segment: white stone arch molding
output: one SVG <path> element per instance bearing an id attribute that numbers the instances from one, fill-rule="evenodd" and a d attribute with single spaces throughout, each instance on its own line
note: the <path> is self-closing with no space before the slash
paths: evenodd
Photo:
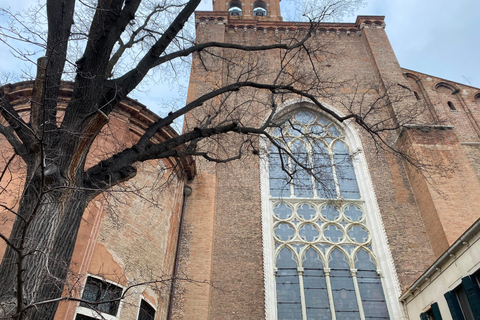
<path id="1" fill-rule="evenodd" d="M 304 110 L 321 115 L 336 124 L 343 132 L 346 144 L 350 147 L 355 172 L 367 219 L 367 225 L 370 230 L 373 244 L 373 249 L 377 262 L 377 266 L 383 286 L 389 314 L 391 319 L 406 319 L 402 306 L 398 299 L 401 293 L 400 287 L 380 212 L 368 166 L 363 150 L 361 140 L 352 123 L 353 120 L 346 120 L 342 124 L 326 113 L 318 110 L 317 106 L 307 99 L 295 99 L 286 102 L 280 106 L 274 119 L 282 120 L 287 119 L 288 115 L 300 110 Z M 273 234 L 273 220 L 271 215 L 273 203 L 270 199 L 269 173 L 268 162 L 268 152 L 270 144 L 267 138 L 261 138 L 260 143 L 260 178 L 262 209 L 262 220 L 264 271 L 265 297 L 265 320 L 277 320 L 277 314 L 275 274 L 275 262 L 274 258 L 275 246 Z M 328 108 L 340 116 L 345 116 L 330 105 L 322 103 Z"/>

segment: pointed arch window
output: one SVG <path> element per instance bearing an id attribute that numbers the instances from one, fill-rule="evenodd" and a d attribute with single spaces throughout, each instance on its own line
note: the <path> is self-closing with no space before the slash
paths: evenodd
<path id="1" fill-rule="evenodd" d="M 272 133 L 277 140 L 270 148 L 269 162 L 270 216 L 273 221 L 274 265 L 276 292 L 276 316 L 277 320 L 372 319 L 390 319 L 372 245 L 372 239 L 367 223 L 363 200 L 360 193 L 350 150 L 347 142 L 339 127 L 322 116 L 317 116 L 306 110 L 301 110 Z"/>

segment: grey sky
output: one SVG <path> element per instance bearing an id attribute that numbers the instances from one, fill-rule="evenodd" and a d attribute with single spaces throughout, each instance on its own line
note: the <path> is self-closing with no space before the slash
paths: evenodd
<path id="1" fill-rule="evenodd" d="M 357 15 L 384 15 L 387 24 L 386 31 L 399 62 L 402 67 L 414 70 L 449 80 L 480 87 L 480 0 L 459 0 L 455 1 L 439 0 L 369 0 L 367 7 L 360 10 Z"/>
<path id="2" fill-rule="evenodd" d="M 384 15 L 387 24 L 386 31 L 399 62 L 402 67 L 473 86 L 480 87 L 480 43 L 479 39 L 480 29 L 480 0 L 458 0 L 454 2 L 450 0 L 367 0 L 367 6 L 358 11 L 356 15 Z M 154 111 L 160 112 L 160 105 L 165 105 L 165 97 L 168 101 L 174 95 L 177 99 L 177 103 L 184 101 L 184 95 L 186 84 L 181 88 L 171 84 L 154 84 L 152 90 L 134 94 L 134 97 Z M 0 71 L 13 72 L 25 67 L 24 63 L 15 59 L 4 44 L 0 42 Z M 28 2 L 33 4 L 34 0 L 27 0 L 8 3 L 14 11 L 28 7 Z M 211 0 L 204 0 L 199 10 L 211 10 Z M 347 18 L 346 22 L 355 22 L 355 16 Z M 4 24 L 6 20 L 0 19 L 0 24 Z"/>

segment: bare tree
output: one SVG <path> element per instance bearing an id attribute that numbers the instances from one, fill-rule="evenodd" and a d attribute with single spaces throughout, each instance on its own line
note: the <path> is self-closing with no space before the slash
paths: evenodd
<path id="1" fill-rule="evenodd" d="M 47 37 L 33 27 L 29 28 L 30 36 L 14 31 L 8 36 L 44 46 L 45 56 L 38 60 L 36 80 L 28 114 L 18 112 L 12 104 L 7 84 L 0 91 L 1 133 L 13 148 L 13 155 L 5 161 L 2 178 L 13 160 L 21 159 L 25 168 L 25 182 L 17 210 L 7 206 L 2 207 L 17 216 L 10 236 L 0 235 L 7 247 L 0 269 L 0 316 L 18 319 L 53 319 L 65 282 L 81 219 L 87 205 L 96 196 L 134 177 L 137 172 L 135 164 L 149 160 L 192 155 L 216 162 L 232 161 L 248 154 L 258 154 L 258 136 L 266 137 L 282 154 L 292 157 L 292 152 L 271 135 L 272 129 L 282 125 L 277 116 L 279 104 L 294 97 L 307 99 L 319 109 L 341 122 L 349 120 L 366 130 L 380 146 L 398 152 L 389 144 L 388 133 L 415 119 L 422 118 L 418 107 L 406 108 L 403 117 L 393 119 L 389 112 L 392 101 L 391 90 L 399 90 L 398 99 L 408 95 L 403 88 L 379 88 L 337 80 L 334 74 L 324 73 L 315 62 L 319 54 L 328 55 L 328 43 L 320 47 L 309 42 L 320 21 L 358 5 L 359 1 L 320 1 L 322 11 L 308 9 L 314 13 L 307 28 L 270 44 L 255 46 L 231 43 L 212 42 L 194 43 L 184 27 L 200 1 L 147 3 L 140 0 L 120 1 L 77 2 L 73 0 L 47 0 L 46 5 Z M 192 54 L 196 56 L 196 68 L 203 68 L 207 72 L 215 68 L 211 61 L 223 58 L 227 66 L 224 85 L 211 88 L 195 99 L 152 124 L 132 147 L 125 148 L 88 168 L 84 165 L 93 142 L 108 123 L 110 114 L 146 77 L 151 70 L 173 65 Z M 153 137 L 182 116 L 187 116 L 188 121 L 183 134 L 158 142 Z M 335 97 L 344 107 L 344 116 L 333 112 L 322 103 L 323 98 L 334 99 L 331 90 L 349 86 L 359 89 L 341 97 Z M 60 110 L 58 99 L 62 79 L 69 76 L 73 79 L 73 93 L 65 109 Z M 262 58 L 265 51 L 278 53 L 278 63 L 273 65 Z M 313 174 L 319 172 L 300 159 L 293 157 L 299 168 Z M 301 69 L 295 67 L 298 60 L 312 62 Z M 296 173 L 284 168 L 293 178 Z M 363 99 L 367 94 L 376 98 Z M 218 50 L 225 50 L 221 58 Z M 134 57 L 125 57 L 130 51 Z"/>

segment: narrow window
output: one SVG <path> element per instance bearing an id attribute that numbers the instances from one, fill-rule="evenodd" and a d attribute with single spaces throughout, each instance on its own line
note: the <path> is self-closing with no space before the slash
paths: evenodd
<path id="1" fill-rule="evenodd" d="M 455 295 L 458 301 L 463 314 L 465 320 L 474 320 L 474 317 L 472 311 L 470 307 L 469 301 L 463 285 L 459 285 L 454 291 Z"/>
<path id="2" fill-rule="evenodd" d="M 337 141 L 334 146 L 333 150 L 334 154 L 334 160 L 338 182 L 340 190 L 341 197 L 347 199 L 359 199 L 360 195 L 353 166 L 348 148 L 346 146 L 342 141 Z"/>
<path id="3" fill-rule="evenodd" d="M 104 281 L 92 277 L 88 277 L 87 279 L 82 297 L 81 299 L 89 302 L 80 302 L 80 307 L 83 307 L 95 310 L 95 311 L 115 316 L 117 314 L 120 301 L 119 301 L 123 290 L 122 288 Z M 101 302 L 106 301 L 103 303 Z"/>
<path id="4" fill-rule="evenodd" d="M 480 319 L 480 317 L 474 315 L 480 315 L 480 291 L 478 277 L 479 273 L 478 270 L 475 274 L 462 278 L 462 283 L 453 290 L 444 294 L 453 320 L 471 320 Z"/>
<path id="5" fill-rule="evenodd" d="M 355 266 L 357 270 L 357 276 L 360 293 L 366 319 L 389 319 L 388 311 L 386 307 L 386 303 L 381 283 L 381 280 L 376 271 L 376 267 L 370 255 L 363 249 L 356 254 L 356 259 Z"/>
<path id="6" fill-rule="evenodd" d="M 348 319 L 348 317 L 355 319 L 360 319 L 359 311 L 352 277 L 348 260 L 344 254 L 336 248 L 331 254 L 329 266 L 331 270 L 331 274 L 330 274 L 333 297 L 335 308 L 335 312 L 337 319 Z"/>
<path id="7" fill-rule="evenodd" d="M 297 268 L 297 261 L 292 251 L 285 247 L 280 252 L 277 258 L 277 271 L 276 276 L 277 298 L 277 305 L 278 319 L 287 320 L 297 320 L 302 318 L 302 309 L 300 295 L 299 278 Z"/>
<path id="8" fill-rule="evenodd" d="M 480 106 L 480 94 L 476 94 L 478 95 L 475 95 L 475 101 L 478 106 Z"/>
<path id="9" fill-rule="evenodd" d="M 444 294 L 446 300 L 453 320 L 466 320 L 464 314 L 460 305 L 458 297 L 456 291 L 460 290 L 459 289 L 458 286 L 454 291 L 450 291 Z M 463 291 L 463 286 L 462 289 Z"/>
<path id="10" fill-rule="evenodd" d="M 472 313 L 476 316 L 475 319 L 478 319 L 478 315 L 480 315 L 480 288 L 475 275 L 470 275 L 462 278 L 462 285 L 464 289 L 466 296 L 467 301 L 468 299 L 468 305 Z M 462 306 L 463 306 L 461 299 L 459 299 Z"/>
<path id="11" fill-rule="evenodd" d="M 141 301 L 139 313 L 138 318 L 138 320 L 154 320 L 155 316 L 155 311 L 153 307 L 144 300 L 142 299 Z"/>
<path id="12" fill-rule="evenodd" d="M 441 314 L 440 313 L 439 308 L 437 303 L 435 303 L 430 306 L 430 309 L 420 315 L 421 320 L 442 320 Z"/>
<path id="13" fill-rule="evenodd" d="M 288 158 L 284 150 L 285 146 L 279 142 L 280 148 L 272 145 L 270 149 L 269 159 L 270 183 L 270 193 L 272 197 L 290 197 L 290 183 L 289 185 L 290 178 L 288 174 Z"/>
<path id="14" fill-rule="evenodd" d="M 296 156 L 292 164 L 293 182 L 294 190 L 294 194 L 298 197 L 313 197 L 312 180 L 312 176 L 304 167 L 305 163 L 309 168 L 309 155 L 306 148 L 305 144 L 300 140 L 296 140 L 292 146 L 292 151 Z"/>
<path id="15" fill-rule="evenodd" d="M 417 100 L 417 101 L 421 101 L 421 99 L 419 95 L 415 90 L 414 93 L 414 94 Z"/>
<path id="16" fill-rule="evenodd" d="M 451 111 L 455 111 L 456 109 L 454 105 L 451 101 L 448 101 L 447 103 Z"/>
<path id="17" fill-rule="evenodd" d="M 304 268 L 303 278 L 305 297 L 305 302 L 307 313 L 307 319 L 330 319 L 331 310 L 330 311 L 328 294 L 323 264 L 318 252 L 311 248 L 306 251 L 303 262 L 303 270 Z"/>
<path id="18" fill-rule="evenodd" d="M 316 141 L 313 145 L 313 151 L 312 160 L 313 166 L 312 170 L 315 178 L 317 193 L 318 197 L 327 199 L 336 197 L 335 181 L 333 176 L 332 167 L 330 156 L 326 145 L 320 141 Z"/>

